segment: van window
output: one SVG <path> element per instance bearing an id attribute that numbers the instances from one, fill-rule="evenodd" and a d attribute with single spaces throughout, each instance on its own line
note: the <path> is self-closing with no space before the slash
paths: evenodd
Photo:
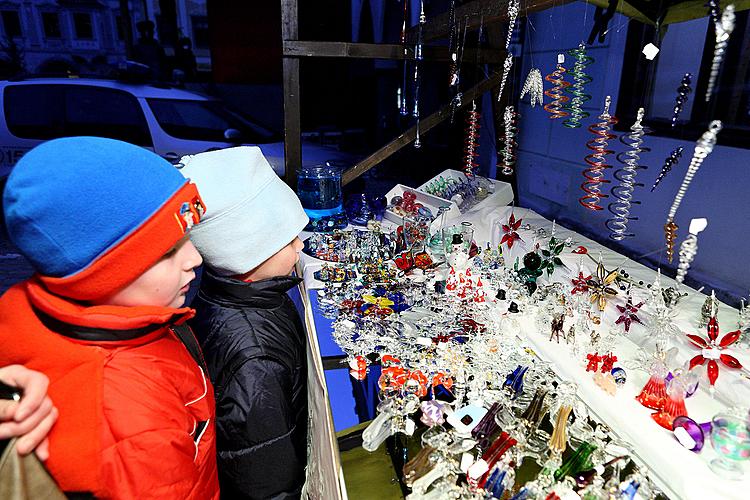
<path id="1" fill-rule="evenodd" d="M 234 129 L 240 132 L 241 142 L 256 144 L 274 142 L 279 140 L 275 133 L 242 117 L 228 109 L 220 101 L 206 101 L 148 98 L 146 100 L 161 128 L 170 136 L 181 139 L 217 142 L 226 142 L 225 133 L 226 129 Z"/>
<path id="2" fill-rule="evenodd" d="M 28 139 L 47 140 L 65 136 L 63 121 L 63 95 L 61 86 L 53 85 L 12 85 L 6 87 L 4 91 L 4 113 L 9 131 L 13 135 L 20 138 Z"/>
<path id="3" fill-rule="evenodd" d="M 142 146 L 152 146 L 152 141 L 144 115 L 139 102 L 134 96 L 121 90 L 98 87 L 82 86 L 75 85 L 65 87 L 65 127 L 66 135 L 71 136 L 87 135 L 100 136 L 116 139 Z"/>
<path id="4" fill-rule="evenodd" d="M 104 137 L 122 140 L 141 146 L 152 147 L 152 142 L 148 127 L 139 102 L 134 96 L 121 90 L 90 86 L 74 85 L 37 84 L 6 86 L 4 94 L 4 110 L 9 131 L 16 137 L 28 139 L 45 140 L 61 137 L 84 135 Z"/>

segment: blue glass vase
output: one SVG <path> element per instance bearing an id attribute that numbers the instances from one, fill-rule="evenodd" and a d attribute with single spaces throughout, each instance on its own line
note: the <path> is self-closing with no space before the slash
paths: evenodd
<path id="1" fill-rule="evenodd" d="M 302 167 L 298 172 L 298 178 L 297 193 L 304 209 L 310 219 L 307 229 L 318 232 L 328 231 L 345 228 L 348 222 L 343 207 L 343 201 L 341 183 L 342 167 L 327 165 L 323 165 Z"/>

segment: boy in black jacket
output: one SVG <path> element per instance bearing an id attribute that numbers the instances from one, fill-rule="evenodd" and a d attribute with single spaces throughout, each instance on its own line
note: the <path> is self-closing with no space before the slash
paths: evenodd
<path id="1" fill-rule="evenodd" d="M 217 410 L 217 451 L 222 498 L 299 499 L 305 478 L 307 435 L 306 336 L 297 310 L 286 292 L 302 281 L 291 275 L 303 245 L 297 236 L 309 221 L 296 195 L 274 172 L 257 147 L 239 147 L 185 157 L 181 161 L 181 172 L 199 186 L 207 210 L 200 225 L 192 229 L 191 240 L 205 259 L 199 294 L 192 305 L 198 311 L 192 325 L 200 341 L 215 389 Z"/>

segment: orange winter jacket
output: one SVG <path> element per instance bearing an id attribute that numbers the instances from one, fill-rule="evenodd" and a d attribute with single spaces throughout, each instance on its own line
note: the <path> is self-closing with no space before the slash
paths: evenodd
<path id="1" fill-rule="evenodd" d="M 215 452 L 214 397 L 210 381 L 195 359 L 203 363 L 199 349 L 192 354 L 176 333 L 175 327 L 194 315 L 190 308 L 84 306 L 52 294 L 35 278 L 10 288 L 0 299 L 0 366 L 17 363 L 45 373 L 50 379 L 48 394 L 60 411 L 58 420 L 50 434 L 50 458 L 45 465 L 65 492 L 88 492 L 100 498 L 144 499 L 148 498 L 191 499 L 210 499 L 219 497 Z M 177 327 L 184 336 L 185 327 Z"/>

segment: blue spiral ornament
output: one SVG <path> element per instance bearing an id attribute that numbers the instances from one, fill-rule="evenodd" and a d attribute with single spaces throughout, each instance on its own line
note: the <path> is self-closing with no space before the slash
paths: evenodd
<path id="1" fill-rule="evenodd" d="M 651 150 L 643 145 L 643 140 L 646 130 L 642 124 L 645 109 L 639 108 L 636 120 L 630 128 L 630 132 L 621 136 L 619 140 L 629 148 L 618 154 L 615 158 L 624 165 L 614 173 L 614 177 L 619 183 L 611 188 L 611 194 L 614 201 L 608 204 L 608 209 L 613 216 L 605 222 L 610 232 L 610 238 L 617 242 L 636 235 L 627 230 L 628 222 L 638 218 L 630 215 L 631 206 L 642 202 L 633 200 L 634 188 L 645 185 L 635 181 L 637 171 L 648 168 L 641 164 L 640 155 Z"/>
<path id="2" fill-rule="evenodd" d="M 582 41 L 578 48 L 569 50 L 567 53 L 575 58 L 575 63 L 573 68 L 570 72 L 574 81 L 573 85 L 565 89 L 565 92 L 571 95 L 571 99 L 567 106 L 563 107 L 571 114 L 562 124 L 569 128 L 579 128 L 582 120 L 591 115 L 587 112 L 582 110 L 583 104 L 591 99 L 591 95 L 584 93 L 584 86 L 593 80 L 584 72 L 585 68 L 594 62 L 594 59 L 586 54 L 586 46 Z"/>
<path id="3" fill-rule="evenodd" d="M 677 165 L 684 149 L 681 145 L 680 147 L 676 148 L 670 153 L 669 157 L 665 159 L 665 162 L 662 168 L 651 189 L 651 192 L 653 192 L 667 173 L 671 171 L 673 167 Z"/>

